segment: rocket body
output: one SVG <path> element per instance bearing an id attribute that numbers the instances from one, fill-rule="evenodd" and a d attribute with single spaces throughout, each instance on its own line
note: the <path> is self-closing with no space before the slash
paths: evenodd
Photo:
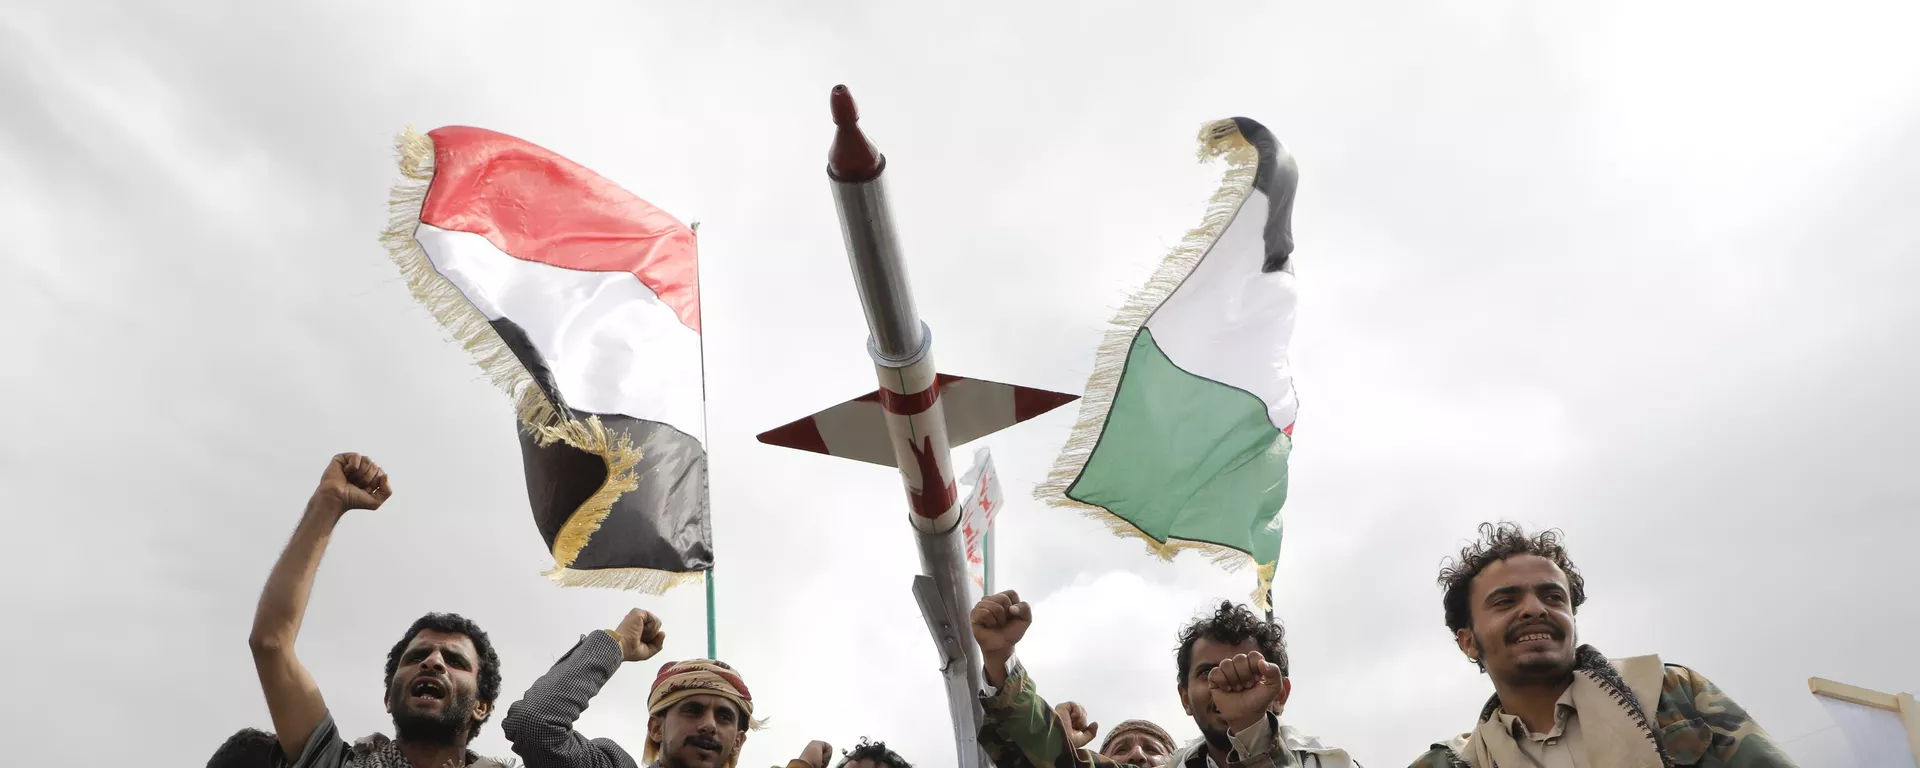
<path id="1" fill-rule="evenodd" d="M 940 657 L 961 768 L 980 768 L 988 764 L 976 743 L 980 713 L 975 693 L 981 688 L 982 667 L 970 629 L 970 595 L 960 526 L 960 504 L 939 380 L 931 353 L 933 335 L 917 314 L 889 207 L 884 178 L 885 160 L 860 131 L 850 94 L 841 85 L 832 92 L 836 129 L 828 170 L 844 243 L 870 332 L 868 352 L 874 363 L 880 403 L 907 501 L 908 518 L 917 542 L 924 574 L 914 586 Z"/>

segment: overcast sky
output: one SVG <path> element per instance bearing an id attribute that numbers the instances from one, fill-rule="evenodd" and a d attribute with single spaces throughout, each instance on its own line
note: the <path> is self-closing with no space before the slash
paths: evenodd
<path id="1" fill-rule="evenodd" d="M 1920 11 L 1905 3 L 1242 2 L 1122 11 L 1112 3 L 439 2 L 10 1 L 0 19 L 0 319 L 11 341 L 0 384 L 14 438 L 0 442 L 6 530 L 0 537 L 0 708 L 14 762 L 197 765 L 238 727 L 271 727 L 244 643 L 258 591 L 331 454 L 364 451 L 391 471 L 398 494 L 384 509 L 343 520 L 323 567 L 298 649 L 350 737 L 392 729 L 380 706 L 383 653 L 423 611 L 457 610 L 487 627 L 504 658 L 506 706 L 578 637 L 641 606 L 665 616 L 669 659 L 704 654 L 703 591 L 691 586 L 664 597 L 555 588 L 538 575 L 551 562 L 527 510 L 510 405 L 410 296 L 377 240 L 395 172 L 390 140 L 404 126 L 480 125 L 545 145 L 701 227 L 721 656 L 742 669 L 772 727 L 749 738 L 743 765 L 783 764 L 813 738 L 844 747 L 869 734 L 925 766 L 951 765 L 952 743 L 932 647 L 908 588 L 918 565 L 897 476 L 886 469 L 760 445 L 752 435 L 874 388 L 865 336 L 824 175 L 830 86 L 847 82 L 883 152 L 917 298 L 946 372 L 1078 393 L 1109 315 L 1199 216 L 1220 170 L 1191 161 L 1199 125 L 1239 114 L 1263 121 L 1299 158 L 1297 383 L 1303 399 L 1276 602 L 1292 639 L 1292 722 L 1376 766 L 1403 765 L 1432 741 L 1466 731 L 1490 689 L 1445 632 L 1435 571 L 1483 519 L 1561 526 L 1591 587 L 1580 635 L 1613 656 L 1655 653 L 1712 677 L 1809 765 L 1840 741 L 1805 683 L 1813 675 L 1887 691 L 1920 691 L 1915 612 L 1920 358 L 1914 190 L 1920 183 Z M 1174 692 L 1174 632 L 1213 599 L 1245 599 L 1253 581 L 1190 556 L 1166 566 L 1097 524 L 1029 500 L 1075 417 L 1075 405 L 987 439 L 1008 484 L 999 577 L 1036 605 L 1037 624 L 1020 650 L 1049 699 L 1082 701 L 1104 725 L 1139 716 L 1195 736 Z M 640 751 L 650 663 L 617 675 L 579 726 Z M 508 755 L 495 719 L 476 746 Z"/>

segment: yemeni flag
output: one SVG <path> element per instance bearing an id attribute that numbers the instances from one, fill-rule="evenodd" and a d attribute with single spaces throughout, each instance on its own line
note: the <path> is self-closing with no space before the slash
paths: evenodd
<path id="1" fill-rule="evenodd" d="M 416 297 L 467 348 L 492 380 L 516 398 L 525 477 L 534 520 L 555 562 L 547 576 L 561 585 L 635 589 L 656 593 L 699 578 L 713 566 L 709 509 L 696 237 L 691 227 L 588 169 L 522 139 L 479 128 L 451 126 L 420 134 L 409 128 L 397 141 L 404 180 L 393 191 L 392 222 L 382 238 Z"/>
<path id="2" fill-rule="evenodd" d="M 1298 401 L 1287 356 L 1297 303 L 1290 222 L 1298 171 L 1292 157 L 1264 126 L 1244 117 L 1210 123 L 1201 133 L 1201 159 L 1225 157 L 1228 168 L 1202 223 L 1167 257 L 1146 288 L 1129 300 L 1100 348 L 1078 422 L 1047 482 L 1036 488 L 1036 496 L 1057 506 L 1078 508 L 1121 534 L 1140 537 L 1164 560 L 1185 549 L 1201 549 L 1232 569 L 1252 561 L 1260 575 L 1253 601 L 1266 609 L 1281 540 L 1280 511 L 1287 496 L 1289 456 Z"/>

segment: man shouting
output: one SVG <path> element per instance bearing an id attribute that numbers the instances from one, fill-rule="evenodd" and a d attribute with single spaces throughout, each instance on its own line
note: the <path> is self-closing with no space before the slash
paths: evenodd
<path id="1" fill-rule="evenodd" d="M 1530 536 L 1515 524 L 1482 524 L 1480 538 L 1440 571 L 1445 619 L 1462 654 L 1490 677 L 1496 693 L 1481 710 L 1474 731 L 1432 748 L 1412 764 L 1417 768 L 1525 766 L 1596 768 L 1670 768 L 1674 766 L 1712 766 L 1716 768 L 1792 768 L 1794 764 L 1743 709 L 1700 673 L 1650 655 L 1610 660 L 1590 646 L 1579 644 L 1575 614 L 1585 600 L 1585 581 L 1568 556 L 1556 530 Z"/>
<path id="2" fill-rule="evenodd" d="M 639 764 L 620 744 L 606 738 L 592 739 L 573 731 L 573 724 L 622 663 L 648 660 L 661 651 L 666 636 L 660 620 L 648 611 L 634 609 L 612 630 L 597 630 L 582 639 L 527 691 L 523 699 L 510 707 L 501 727 L 528 768 L 639 768 Z M 752 697 L 743 680 L 731 667 L 720 661 L 699 659 L 663 665 L 650 690 L 643 760 L 655 768 L 734 768 L 753 721 Z"/>
<path id="3" fill-rule="evenodd" d="M 1292 687 L 1286 676 L 1284 638 L 1279 626 L 1256 617 L 1244 607 L 1224 601 L 1214 614 L 1195 621 L 1184 630 L 1176 656 L 1178 689 L 1183 705 L 1204 737 L 1174 752 L 1164 764 L 1181 768 L 1295 767 L 1358 768 L 1343 750 L 1323 747 L 1280 725 L 1278 710 Z M 1033 622 L 1032 609 L 1011 591 L 985 597 L 973 610 L 970 623 L 984 662 L 982 744 L 1010 743 L 1035 767 L 1118 766 L 1114 759 L 1075 746 L 1074 742 L 1091 740 L 1090 725 L 1072 735 L 1038 693 L 1023 667 L 1014 660 L 1014 649 Z"/>
<path id="4" fill-rule="evenodd" d="M 471 621 L 453 614 L 429 614 L 418 620 L 391 650 L 386 663 L 384 699 L 396 730 L 393 740 L 377 733 L 350 745 L 342 738 L 314 679 L 295 654 L 295 644 L 322 556 L 337 524 L 350 510 L 376 510 L 394 495 L 387 474 L 371 460 L 349 452 L 332 457 L 291 539 L 272 570 L 257 607 L 250 645 L 280 748 L 293 768 L 440 768 L 447 766 L 499 768 L 500 764 L 466 750 L 490 715 L 501 684 L 499 661 L 485 633 Z"/>

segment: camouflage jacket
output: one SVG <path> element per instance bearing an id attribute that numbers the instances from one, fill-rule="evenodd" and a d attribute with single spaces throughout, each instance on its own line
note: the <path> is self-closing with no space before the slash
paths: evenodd
<path id="1" fill-rule="evenodd" d="M 1073 747 L 1052 706 L 1039 696 L 1024 667 L 1015 661 L 1005 682 L 989 695 L 981 695 L 984 713 L 979 734 L 979 742 L 997 768 L 1131 768 L 1089 749 Z M 1270 712 L 1264 726 L 1255 726 L 1233 737 L 1233 757 L 1224 768 L 1308 768 L 1353 765 L 1342 750 L 1321 747 L 1317 742 L 1300 745 Z M 1168 768 L 1208 768 L 1204 743 L 1197 741 L 1173 752 L 1167 764 Z"/>
<path id="2" fill-rule="evenodd" d="M 1583 674 L 1625 711 L 1630 721 L 1652 744 L 1660 765 L 1669 768 L 1688 766 L 1703 768 L 1796 768 L 1795 764 L 1759 725 L 1740 707 L 1707 678 L 1688 667 L 1660 663 L 1656 656 L 1611 662 L 1590 646 L 1581 646 L 1576 655 L 1576 674 Z M 1475 731 L 1436 745 L 1412 763 L 1411 768 L 1504 768 L 1473 762 L 1476 751 L 1470 741 L 1498 731 L 1498 725 L 1489 725 L 1501 706 L 1497 694 L 1483 708 Z M 1650 674 L 1643 684 L 1630 686 L 1619 670 L 1630 665 L 1646 668 Z M 1654 691 L 1653 677 L 1658 677 L 1657 697 L 1650 721 L 1641 701 Z"/>

